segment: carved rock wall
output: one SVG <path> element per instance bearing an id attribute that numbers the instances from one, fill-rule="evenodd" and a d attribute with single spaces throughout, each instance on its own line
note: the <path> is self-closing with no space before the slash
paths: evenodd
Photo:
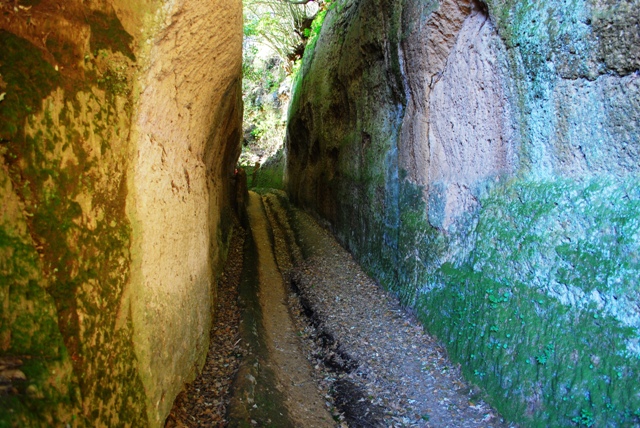
<path id="1" fill-rule="evenodd" d="M 229 234 L 233 167 L 239 151 L 241 48 L 241 2 L 81 1 L 44 1 L 2 3 L 0 81 L 1 220 L 0 225 L 0 357 L 3 380 L 0 398 L 0 426 L 161 426 L 181 385 L 193 378 L 206 356 L 215 295 L 215 277 L 223 260 Z"/>
<path id="2" fill-rule="evenodd" d="M 398 294 L 405 304 L 413 307 L 427 329 L 440 338 L 471 380 L 485 388 L 503 414 L 526 425 L 633 425 L 639 423 L 637 379 L 640 331 L 637 284 L 640 227 L 638 181 L 640 122 L 638 52 L 637 2 L 579 1 L 415 1 L 337 1 L 328 14 L 316 46 L 307 52 L 290 106 L 287 145 L 287 186 L 293 200 L 322 218 L 380 284 Z"/>

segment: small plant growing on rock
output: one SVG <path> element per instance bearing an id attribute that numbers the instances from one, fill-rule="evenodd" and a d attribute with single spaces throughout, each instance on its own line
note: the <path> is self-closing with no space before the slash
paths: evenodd
<path id="1" fill-rule="evenodd" d="M 586 409 L 582 409 L 580 415 L 573 418 L 572 421 L 578 425 L 579 426 L 584 426 L 589 427 L 593 426 L 594 422 L 594 418 L 592 412 Z"/>
<path id="2" fill-rule="evenodd" d="M 535 359 L 540 365 L 545 365 L 553 353 L 553 346 L 552 344 L 548 344 L 545 349 L 545 351 L 541 354 L 536 356 Z"/>

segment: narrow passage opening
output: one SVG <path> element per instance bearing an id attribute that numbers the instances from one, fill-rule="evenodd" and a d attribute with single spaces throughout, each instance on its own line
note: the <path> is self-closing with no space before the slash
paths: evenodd
<path id="1" fill-rule="evenodd" d="M 243 71 L 243 91 L 244 107 L 242 152 L 238 163 L 240 167 L 246 168 L 252 173 L 254 167 L 283 156 L 282 152 L 285 135 L 287 114 L 293 83 L 298 75 L 305 49 L 310 40 L 316 38 L 329 2 L 319 1 L 289 2 L 285 0 L 245 0 L 243 4 L 244 8 Z M 273 184 L 281 185 L 280 181 L 276 180 Z"/>
<path id="2" fill-rule="evenodd" d="M 165 426 L 273 426 L 340 427 L 410 426 L 508 426 L 482 399 L 482 392 L 463 381 L 459 366 L 450 362 L 445 351 L 436 340 L 426 335 L 417 319 L 400 306 L 399 301 L 368 276 L 332 235 L 308 215 L 290 203 L 283 184 L 285 164 L 284 144 L 289 103 L 299 75 L 306 46 L 316 44 L 330 1 L 287 2 L 280 0 L 244 0 L 243 86 L 244 116 L 242 151 L 237 168 L 247 176 L 246 215 L 235 220 L 233 240 L 226 267 L 219 281 L 219 300 L 209 355 L 203 373 L 179 395 Z"/>

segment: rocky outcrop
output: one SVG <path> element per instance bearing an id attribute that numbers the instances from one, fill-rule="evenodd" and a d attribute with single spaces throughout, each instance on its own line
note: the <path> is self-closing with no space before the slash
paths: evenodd
<path id="1" fill-rule="evenodd" d="M 309 49 L 293 94 L 287 140 L 287 186 L 293 200 L 327 220 L 340 239 L 382 285 L 394 291 L 417 312 L 427 328 L 438 335 L 472 380 L 485 387 L 502 413 L 530 425 L 629 425 L 637 423 L 640 320 L 635 279 L 639 274 L 638 167 L 640 140 L 640 85 L 636 2 L 579 1 L 569 4 L 555 1 L 533 2 L 444 0 L 440 2 L 370 0 L 337 2 L 329 12 L 315 49 Z"/>
<path id="2" fill-rule="evenodd" d="M 0 79 L 0 152 L 2 156 L 0 203 L 0 377 L 0 426 L 161 426 L 183 384 L 192 379 L 206 357 L 215 293 L 215 280 L 229 238 L 233 172 L 240 141 L 241 2 L 147 1 L 56 2 L 45 0 L 2 5 Z"/>

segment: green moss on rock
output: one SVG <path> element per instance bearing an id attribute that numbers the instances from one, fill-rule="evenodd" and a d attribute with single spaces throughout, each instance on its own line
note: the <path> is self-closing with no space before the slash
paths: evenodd
<path id="1" fill-rule="evenodd" d="M 131 321 L 120 311 L 125 288 L 129 280 L 131 230 L 125 211 L 127 142 L 131 111 L 131 80 L 127 71 L 128 61 L 119 51 L 134 59 L 129 45 L 131 39 L 114 16 L 93 15 L 91 19 L 95 29 L 91 47 L 108 53 L 108 58 L 93 58 L 84 79 L 80 74 L 63 75 L 44 59 L 38 49 L 27 41 L 5 31 L 0 31 L 0 47 L 3 51 L 0 72 L 7 85 L 5 98 L 0 104 L 0 137 L 10 185 L 2 188 L 0 198 L 19 198 L 15 215 L 24 217 L 22 225 L 0 224 L 0 296 L 11 309 L 0 317 L 0 357 L 19 357 L 27 380 L 15 383 L 16 393 L 0 398 L 1 426 L 116 426 L 124 424 L 147 426 L 146 400 L 133 349 Z M 50 46 L 56 61 L 69 61 L 74 50 L 72 45 L 57 45 L 53 39 Z"/>
<path id="2" fill-rule="evenodd" d="M 467 257 L 442 264 L 428 279 L 432 291 L 420 293 L 418 304 L 420 316 L 427 326 L 446 342 L 452 356 L 462 363 L 467 375 L 487 388 L 501 412 L 513 419 L 534 426 L 567 426 L 584 411 L 588 411 L 595 426 L 628 426 L 638 422 L 634 414 L 640 407 L 636 380 L 640 369 L 637 346 L 638 320 L 630 316 L 637 303 L 638 290 L 635 281 L 640 269 L 637 258 L 639 244 L 630 238 L 640 233 L 640 225 L 636 213 L 640 199 L 635 178 L 619 184 L 595 178 L 582 184 L 564 180 L 541 182 L 516 181 L 496 189 L 483 201 L 477 225 L 473 230 L 473 250 Z"/>
<path id="3" fill-rule="evenodd" d="M 24 39 L 4 30 L 0 30 L 0 50 L 3 54 L 0 64 L 0 74 L 3 80 L 7 83 L 7 87 L 3 90 L 6 94 L 4 99 L 0 104 L 0 140 L 10 141 L 17 137 L 22 129 L 21 125 L 28 114 L 41 110 L 41 102 L 55 87 L 59 86 L 61 78 L 52 65 L 43 59 L 41 51 Z"/>
<path id="4" fill-rule="evenodd" d="M 634 29 L 635 21 L 618 2 L 488 1 L 490 19 L 500 35 L 492 42 L 505 44 L 508 81 L 503 83 L 514 115 L 518 163 L 508 176 L 487 177 L 469 185 L 475 203 L 444 228 L 447 206 L 446 183 L 431 182 L 427 190 L 409 181 L 398 160 L 398 152 L 406 149 L 400 135 L 407 95 L 398 87 L 403 71 L 394 64 L 400 54 L 394 49 L 402 37 L 395 26 L 398 5 L 374 1 L 344 3 L 346 13 L 338 18 L 330 15 L 293 94 L 288 129 L 288 189 L 293 201 L 327 219 L 338 237 L 372 276 L 416 310 L 425 327 L 441 339 L 469 378 L 487 390 L 493 402 L 504 415 L 527 426 L 634 426 L 639 424 L 640 322 L 637 279 L 640 274 L 640 198 L 636 157 L 639 135 L 634 124 L 638 115 L 634 49 L 620 50 L 638 31 L 617 47 L 604 35 L 598 15 L 625 34 Z M 611 12 L 622 8 L 620 21 Z"/>
<path id="5" fill-rule="evenodd" d="M 9 218 L 23 215 L 14 211 L 17 206 L 11 195 L 3 192 L 12 190 L 7 184 L 9 178 L 2 172 L 0 176 L 1 189 L 0 198 L 4 206 L 5 222 L 0 224 L 0 300 L 4 308 L 0 315 L 0 361 L 6 359 L 22 361 L 17 367 L 26 377 L 12 382 L 13 393 L 0 396 L 0 426 L 49 426 L 70 423 L 74 407 L 79 406 L 78 395 L 71 392 L 77 390 L 77 381 L 72 372 L 71 362 L 58 326 L 55 303 L 46 291 L 46 281 L 42 278 L 40 258 L 26 232 L 23 220 L 13 224 L 5 220 Z"/>

